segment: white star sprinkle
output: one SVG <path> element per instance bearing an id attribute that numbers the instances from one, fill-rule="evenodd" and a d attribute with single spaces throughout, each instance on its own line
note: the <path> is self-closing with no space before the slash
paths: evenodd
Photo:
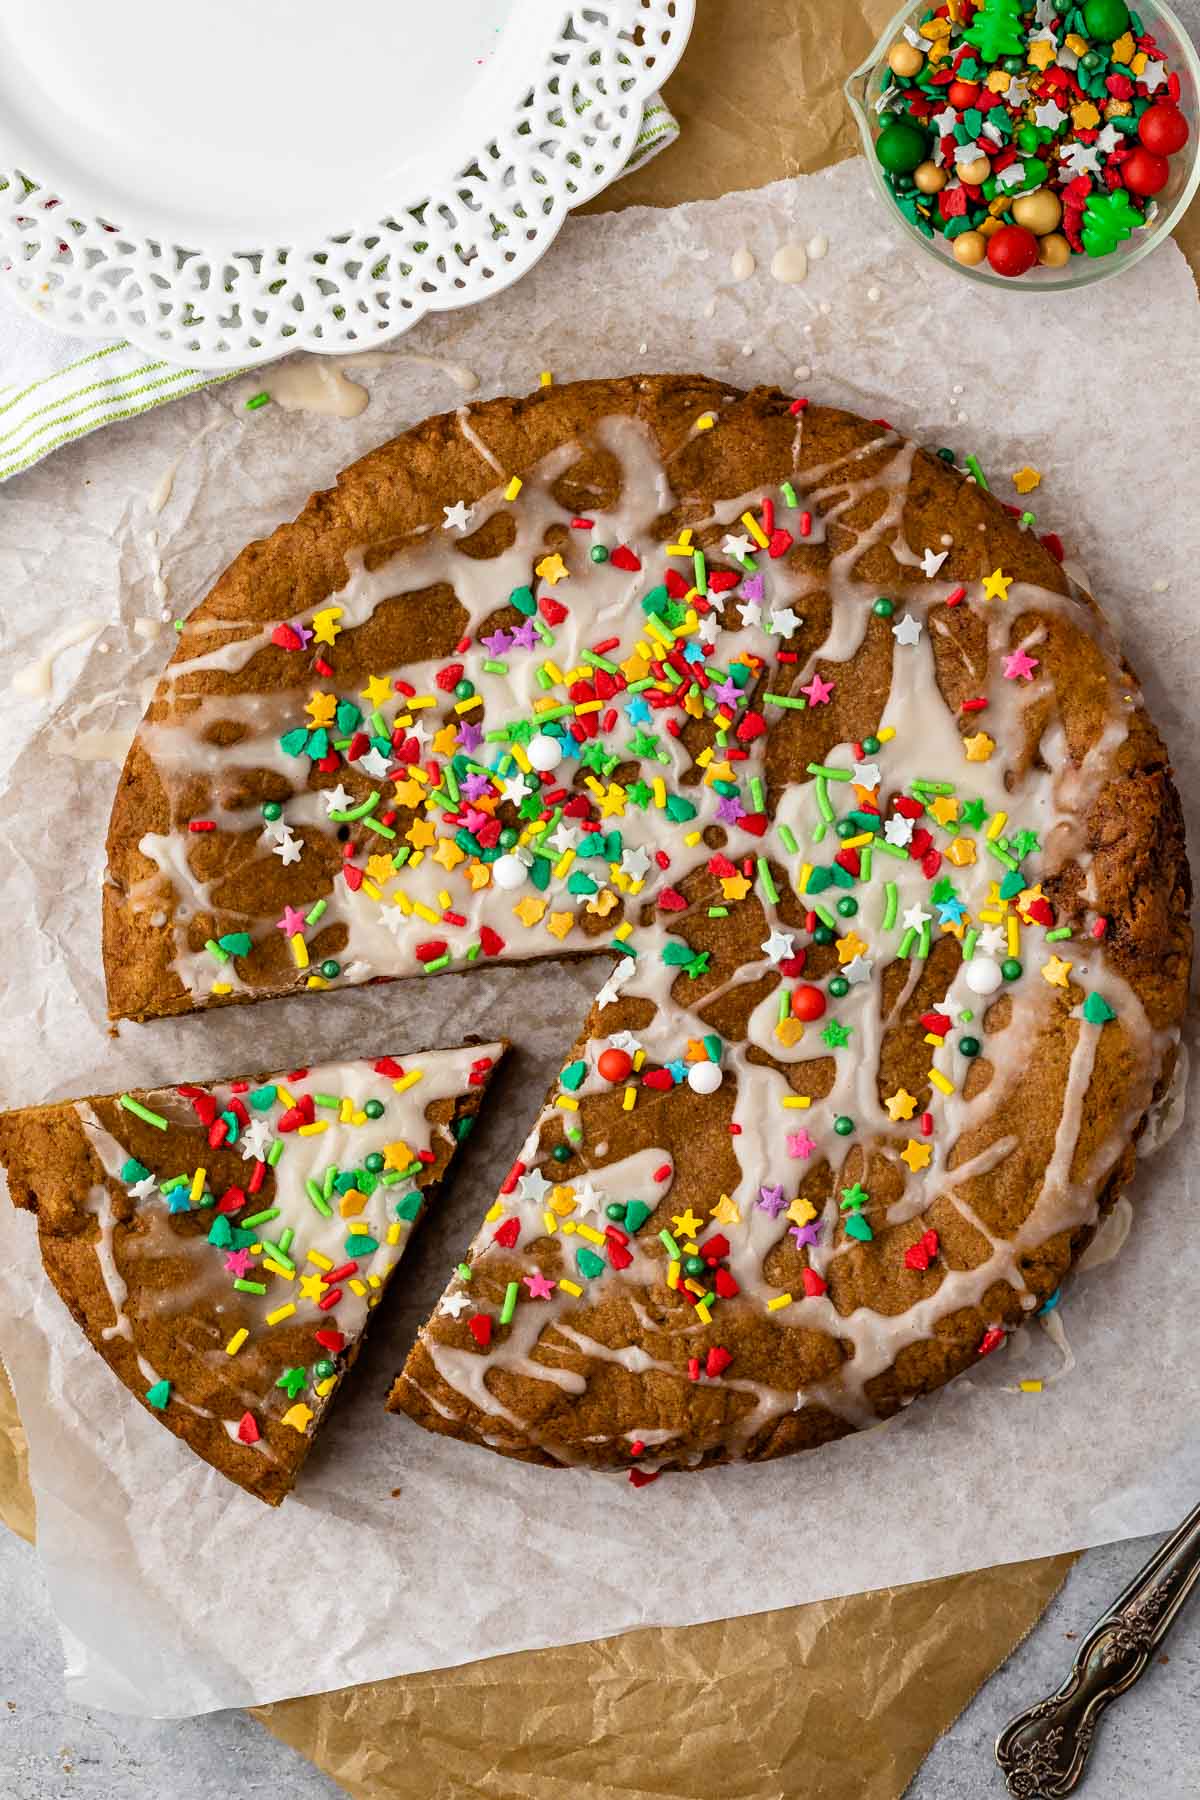
<path id="1" fill-rule="evenodd" d="M 1073 177 L 1085 173 L 1098 173 L 1099 151 L 1095 144 L 1088 146 L 1078 142 L 1071 142 L 1061 152 L 1061 162 L 1071 170 Z"/>
<path id="2" fill-rule="evenodd" d="M 988 955 L 993 955 L 1006 946 L 1006 934 L 999 926 L 989 925 L 980 932 L 976 946 Z"/>
<path id="3" fill-rule="evenodd" d="M 272 853 L 278 855 L 284 867 L 300 862 L 304 845 L 304 841 L 292 835 L 289 827 L 288 835 L 278 843 L 272 846 Z"/>
<path id="4" fill-rule="evenodd" d="M 381 907 L 379 919 L 383 926 L 398 940 L 408 927 L 408 917 L 397 903 Z"/>
<path id="5" fill-rule="evenodd" d="M 443 506 L 444 517 L 443 530 L 455 529 L 461 531 L 467 530 L 474 515 L 474 509 L 464 502 L 460 501 L 451 506 Z"/>
<path id="6" fill-rule="evenodd" d="M 697 634 L 701 642 L 711 645 L 715 643 L 721 629 L 723 621 L 720 615 L 714 610 L 708 614 L 701 620 Z"/>
<path id="7" fill-rule="evenodd" d="M 649 870 L 651 858 L 643 846 L 631 846 L 623 851 L 620 863 L 621 871 L 635 880 L 641 880 Z"/>
<path id="8" fill-rule="evenodd" d="M 904 617 L 892 627 L 893 634 L 898 644 L 908 646 L 915 646 L 920 639 L 922 628 L 921 624 L 910 613 L 906 613 Z"/>
<path id="9" fill-rule="evenodd" d="M 803 622 L 790 607 L 782 610 L 771 610 L 768 629 L 770 633 L 779 635 L 785 638 L 789 637 L 800 627 Z"/>
<path id="10" fill-rule="evenodd" d="M 1052 98 L 1044 104 L 1036 106 L 1034 114 L 1036 125 L 1054 130 L 1066 119 L 1067 115 L 1059 106 L 1056 100 Z"/>
<path id="11" fill-rule="evenodd" d="M 1096 148 L 1106 156 L 1112 153 L 1123 140 L 1123 134 L 1109 121 L 1098 134 L 1095 142 Z"/>
<path id="12" fill-rule="evenodd" d="M 842 973 L 851 986 L 865 984 L 871 980 L 873 971 L 873 960 L 858 953 L 843 968 Z"/>
<path id="13" fill-rule="evenodd" d="M 780 932 L 777 928 L 773 928 L 768 939 L 760 947 L 770 960 L 776 964 L 794 954 L 794 939 L 792 935 Z"/>
<path id="14" fill-rule="evenodd" d="M 429 729 L 422 718 L 418 718 L 413 724 L 405 729 L 406 738 L 415 740 L 423 748 L 429 738 Z"/>
<path id="15" fill-rule="evenodd" d="M 730 534 L 725 537 L 722 544 L 722 549 L 725 554 L 734 558 L 745 560 L 751 556 L 752 552 L 751 539 L 746 535 L 736 535 Z"/>
<path id="16" fill-rule="evenodd" d="M 580 829 L 569 824 L 564 818 L 559 823 L 554 833 L 547 841 L 561 854 L 573 849 L 577 846 L 581 835 Z"/>
<path id="17" fill-rule="evenodd" d="M 291 828 L 283 818 L 266 821 L 264 828 L 264 834 L 277 844 L 283 841 L 291 833 Z"/>
<path id="18" fill-rule="evenodd" d="M 1148 92 L 1153 92 L 1168 79 L 1165 64 L 1147 62 L 1139 79 L 1145 84 Z"/>
<path id="19" fill-rule="evenodd" d="M 390 765 L 390 759 L 384 757 L 376 747 L 372 746 L 370 751 L 358 759 L 357 767 L 364 773 L 373 778 L 381 780 L 387 777 Z"/>
<path id="20" fill-rule="evenodd" d="M 463 1293 L 445 1294 L 439 1303 L 439 1312 L 453 1317 L 457 1319 L 463 1310 L 470 1306 L 471 1302 L 467 1294 Z"/>
<path id="21" fill-rule="evenodd" d="M 540 1205 L 551 1190 L 551 1185 L 542 1174 L 540 1170 L 535 1168 L 519 1178 L 518 1186 L 520 1197 Z"/>
<path id="22" fill-rule="evenodd" d="M 574 1188 L 574 1196 L 579 1213 L 583 1215 L 598 1214 L 604 1202 L 604 1193 L 596 1189 L 590 1180 Z"/>
<path id="23" fill-rule="evenodd" d="M 756 601 L 738 603 L 737 609 L 741 617 L 743 629 L 748 629 L 762 626 L 762 611 L 761 604 Z"/>
<path id="24" fill-rule="evenodd" d="M 936 128 L 939 138 L 953 131 L 957 123 L 957 113 L 954 108 L 948 107 L 942 112 L 934 115 L 932 122 Z"/>
<path id="25" fill-rule="evenodd" d="M 608 1042 L 612 1047 L 624 1050 L 633 1057 L 644 1048 L 641 1042 L 632 1032 L 626 1030 L 612 1035 Z"/>
<path id="26" fill-rule="evenodd" d="M 264 1119 L 254 1119 L 245 1128 L 239 1141 L 244 1160 L 264 1161 L 272 1138 L 271 1128 Z"/>
<path id="27" fill-rule="evenodd" d="M 353 796 L 345 789 L 344 785 L 339 782 L 335 788 L 325 791 L 322 796 L 328 814 L 349 809 L 353 803 Z"/>
<path id="28" fill-rule="evenodd" d="M 918 903 L 904 912 L 903 917 L 903 923 L 906 929 L 920 930 L 923 926 L 931 921 L 932 917 L 930 913 L 923 911 Z"/>
<path id="29" fill-rule="evenodd" d="M 523 773 L 506 779 L 502 783 L 502 794 L 504 799 L 510 802 L 515 806 L 519 806 L 529 791 Z"/>
<path id="30" fill-rule="evenodd" d="M 853 782 L 869 789 L 874 789 L 879 785 L 881 778 L 881 770 L 877 764 L 864 762 L 855 762 L 852 770 Z"/>
<path id="31" fill-rule="evenodd" d="M 927 579 L 931 579 L 937 575 L 949 554 L 948 549 L 936 554 L 932 549 L 928 547 L 924 551 L 921 561 L 921 568 Z"/>
<path id="32" fill-rule="evenodd" d="M 898 847 L 904 847 L 910 842 L 914 831 L 913 821 L 900 814 L 897 814 L 887 820 L 884 829 L 884 837 L 887 842 Z"/>
<path id="33" fill-rule="evenodd" d="M 139 1202 L 149 1198 L 154 1192 L 158 1185 L 156 1176 L 149 1175 L 138 1180 L 127 1189 L 129 1196 Z"/>

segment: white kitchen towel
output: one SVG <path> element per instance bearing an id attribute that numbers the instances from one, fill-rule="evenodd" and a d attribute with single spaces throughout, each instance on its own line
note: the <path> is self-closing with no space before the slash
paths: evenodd
<path id="1" fill-rule="evenodd" d="M 103 425 L 134 417 L 174 398 L 244 373 L 239 369 L 210 374 L 174 365 L 123 341 L 107 343 L 71 336 L 43 323 L 8 295 L 0 306 L 0 483 L 16 475 L 63 445 Z M 679 136 L 678 122 L 656 94 L 648 100 L 627 172 L 639 168 Z"/>

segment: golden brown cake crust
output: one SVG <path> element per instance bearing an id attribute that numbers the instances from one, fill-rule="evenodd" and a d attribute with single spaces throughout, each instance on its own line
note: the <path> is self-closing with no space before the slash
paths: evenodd
<path id="1" fill-rule="evenodd" d="M 594 1010 L 570 1059 L 589 1065 L 576 1111 L 561 1108 L 556 1084 L 529 1158 L 567 1189 L 654 1149 L 670 1165 L 670 1192 L 638 1228 L 635 1273 L 547 1304 L 543 1331 L 497 1322 L 508 1292 L 535 1272 L 578 1285 L 575 1244 L 502 1196 L 521 1229 L 512 1250 L 486 1226 L 473 1247 L 469 1306 L 433 1315 L 390 1402 L 432 1428 L 536 1461 L 684 1466 L 777 1455 L 825 1441 L 943 1383 L 1052 1294 L 1134 1168 L 1133 1140 L 1170 1077 L 1190 967 L 1190 888 L 1181 816 L 1164 746 L 1094 604 L 1070 586 L 1054 556 L 991 495 L 934 454 L 905 451 L 888 427 L 762 389 L 743 394 L 696 376 L 576 383 L 431 419 L 358 462 L 290 524 L 240 555 L 195 613 L 122 777 L 109 840 L 104 953 L 113 1015 L 141 1017 L 302 987 L 279 942 L 256 943 L 227 996 L 193 979 L 202 944 L 246 916 L 335 892 L 343 847 L 307 828 L 302 879 L 262 858 L 256 835 L 223 823 L 186 854 L 210 907 L 180 923 L 144 834 L 170 834 L 218 800 L 227 813 L 292 791 L 275 772 L 242 773 L 235 796 L 199 768 L 165 782 L 153 758 L 162 733 L 188 715 L 218 718 L 222 696 L 289 696 L 298 710 L 313 684 L 312 663 L 254 634 L 354 593 L 402 550 L 420 563 L 445 509 L 461 502 L 487 517 L 455 546 L 463 571 L 507 551 L 496 487 L 516 475 L 569 511 L 607 516 L 624 500 L 622 458 L 604 438 L 605 421 L 630 420 L 669 474 L 672 504 L 648 518 L 639 541 L 650 581 L 689 527 L 712 569 L 737 566 L 722 545 L 744 505 L 791 482 L 815 523 L 774 565 L 803 596 L 796 625 L 756 668 L 755 707 L 815 671 L 832 696 L 773 718 L 759 765 L 770 818 L 810 769 L 873 736 L 904 683 L 899 614 L 914 608 L 933 671 L 930 693 L 962 740 L 964 766 L 925 771 L 970 795 L 976 774 L 965 744 L 994 718 L 1017 721 L 1003 756 L 1016 802 L 1053 776 L 1063 824 L 1029 884 L 1036 912 L 1018 918 L 1025 977 L 977 1004 L 982 1053 L 953 1072 L 961 1130 L 938 1148 L 922 1206 L 912 1211 L 897 1154 L 919 1119 L 939 1108 L 926 1020 L 962 973 L 962 932 L 937 928 L 922 968 L 870 919 L 884 1016 L 868 1122 L 801 1165 L 764 1170 L 825 1221 L 819 1249 L 785 1228 L 757 1260 L 758 1277 L 701 1319 L 683 1308 L 659 1235 L 681 1214 L 734 1241 L 756 1199 L 726 1228 L 713 1207 L 745 1183 L 732 1130 L 738 1087 L 639 1089 L 634 1110 L 594 1075 L 597 1054 L 615 1036 L 649 1034 L 656 1007 L 631 986 Z M 719 1039 L 740 1073 L 773 1068 L 818 1113 L 843 1077 L 817 1036 L 803 1061 L 752 1037 L 749 1014 L 782 983 L 776 967 L 730 988 L 775 928 L 804 946 L 803 982 L 825 988 L 841 967 L 838 945 L 814 938 L 797 862 L 773 834 L 757 844 L 779 896 L 768 907 L 760 881 L 715 919 L 726 888 L 711 863 L 731 836 L 710 822 L 691 862 L 672 851 L 671 881 L 686 904 L 669 929 L 708 965 L 669 997 Z M 453 659 L 468 621 L 456 574 L 406 593 L 402 560 L 394 588 L 338 634 L 328 686 L 353 694 L 379 672 Z M 579 917 L 563 952 L 605 948 L 619 920 L 648 931 L 655 907 L 622 889 L 606 919 Z M 999 656 L 1032 650 L 1038 675 L 1022 710 L 1008 712 Z M 895 1354 L 857 1385 L 869 1348 L 854 1322 L 868 1313 L 887 1324 Z M 711 719 L 684 720 L 680 737 L 694 759 L 714 744 Z M 332 924 L 310 954 L 345 958 L 347 928 Z M 1080 1013 L 1091 989 L 1118 1000 L 1107 1022 Z M 899 1091 L 918 1103 L 910 1123 L 878 1112 Z M 870 1204 L 841 1218 L 837 1191 L 865 1189 Z M 518 937 L 512 955 L 560 954 L 552 942 Z M 1010 580 L 1013 599 L 980 591 L 994 570 Z M 570 532 L 553 526 L 543 547 L 571 553 Z M 518 622 L 499 595 L 487 627 Z M 804 1283 L 821 1265 L 826 1292 L 809 1301 Z M 846 1226 L 860 1209 L 872 1236 L 857 1242 Z M 933 578 L 919 564 L 942 545 L 949 552 Z M 847 607 L 861 623 L 834 655 Z M 220 666 L 223 646 L 242 640 L 252 651 Z M 895 616 L 872 612 L 873 596 L 893 596 Z M 993 713 L 964 711 L 986 688 Z M 399 807 L 398 834 L 423 811 Z M 996 1103 L 969 1109 L 994 1080 Z M 309 775 L 316 791 L 342 776 Z M 731 1359 L 708 1375 L 711 1351 Z"/>

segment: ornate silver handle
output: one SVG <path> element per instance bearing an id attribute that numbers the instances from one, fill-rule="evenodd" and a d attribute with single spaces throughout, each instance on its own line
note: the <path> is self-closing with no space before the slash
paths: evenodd
<path id="1" fill-rule="evenodd" d="M 1070 1793 L 1080 1781 L 1099 1719 L 1110 1703 L 1139 1679 L 1200 1579 L 1200 1505 L 1162 1545 L 1083 1640 L 1069 1674 L 1056 1693 L 1014 1716 L 999 1733 L 995 1748 L 996 1759 L 1005 1776 L 1008 1793 L 1022 1800 L 1055 1800 Z"/>

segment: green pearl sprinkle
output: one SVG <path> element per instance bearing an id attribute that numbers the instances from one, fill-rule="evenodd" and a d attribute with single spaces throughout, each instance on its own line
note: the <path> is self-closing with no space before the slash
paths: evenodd
<path id="1" fill-rule="evenodd" d="M 958 1041 L 957 1047 L 963 1055 L 974 1058 L 981 1052 L 981 1043 L 979 1039 L 972 1036 L 963 1036 Z"/>
<path id="2" fill-rule="evenodd" d="M 881 618 L 890 618 L 895 610 L 893 602 L 885 597 L 879 597 L 874 602 L 872 608 L 874 615 Z"/>
<path id="3" fill-rule="evenodd" d="M 327 980 L 334 980 L 341 974 L 341 966 L 339 962 L 333 959 L 329 959 L 322 962 L 320 966 L 320 975 Z"/>
<path id="4" fill-rule="evenodd" d="M 828 985 L 830 994 L 835 998 L 843 998 L 849 991 L 849 981 L 844 977 L 839 975 L 832 978 Z"/>
<path id="5" fill-rule="evenodd" d="M 603 544 L 596 544 L 591 547 L 589 553 L 590 559 L 595 563 L 605 563 L 609 558 L 609 551 Z"/>
<path id="6" fill-rule="evenodd" d="M 836 1118 L 834 1122 L 834 1129 L 837 1134 L 843 1136 L 851 1135 L 855 1129 L 854 1120 L 844 1114 Z"/>
<path id="7" fill-rule="evenodd" d="M 844 917 L 850 917 L 856 915 L 859 908 L 857 899 L 850 895 L 845 895 L 837 901 L 837 912 Z"/>
<path id="8" fill-rule="evenodd" d="M 554 1146 L 551 1153 L 554 1160 L 560 1162 L 564 1162 L 570 1158 L 572 1153 L 571 1147 L 565 1143 L 559 1143 Z"/>
<path id="9" fill-rule="evenodd" d="M 263 817 L 269 821 L 275 821 L 282 815 L 283 807 L 278 801 L 268 801 L 263 804 L 261 809 Z"/>
<path id="10" fill-rule="evenodd" d="M 370 1173 L 378 1173 L 383 1170 L 385 1160 L 383 1155 L 379 1152 L 370 1152 L 365 1159 L 365 1166 Z"/>
<path id="11" fill-rule="evenodd" d="M 1005 980 L 1012 981 L 1020 977 L 1023 972 L 1023 965 L 1017 958 L 1006 958 L 1001 965 L 1001 971 Z"/>
<path id="12" fill-rule="evenodd" d="M 366 1101 L 363 1109 L 367 1117 L 371 1119 L 378 1119 L 384 1114 L 384 1104 L 380 1100 L 373 1098 Z"/>

